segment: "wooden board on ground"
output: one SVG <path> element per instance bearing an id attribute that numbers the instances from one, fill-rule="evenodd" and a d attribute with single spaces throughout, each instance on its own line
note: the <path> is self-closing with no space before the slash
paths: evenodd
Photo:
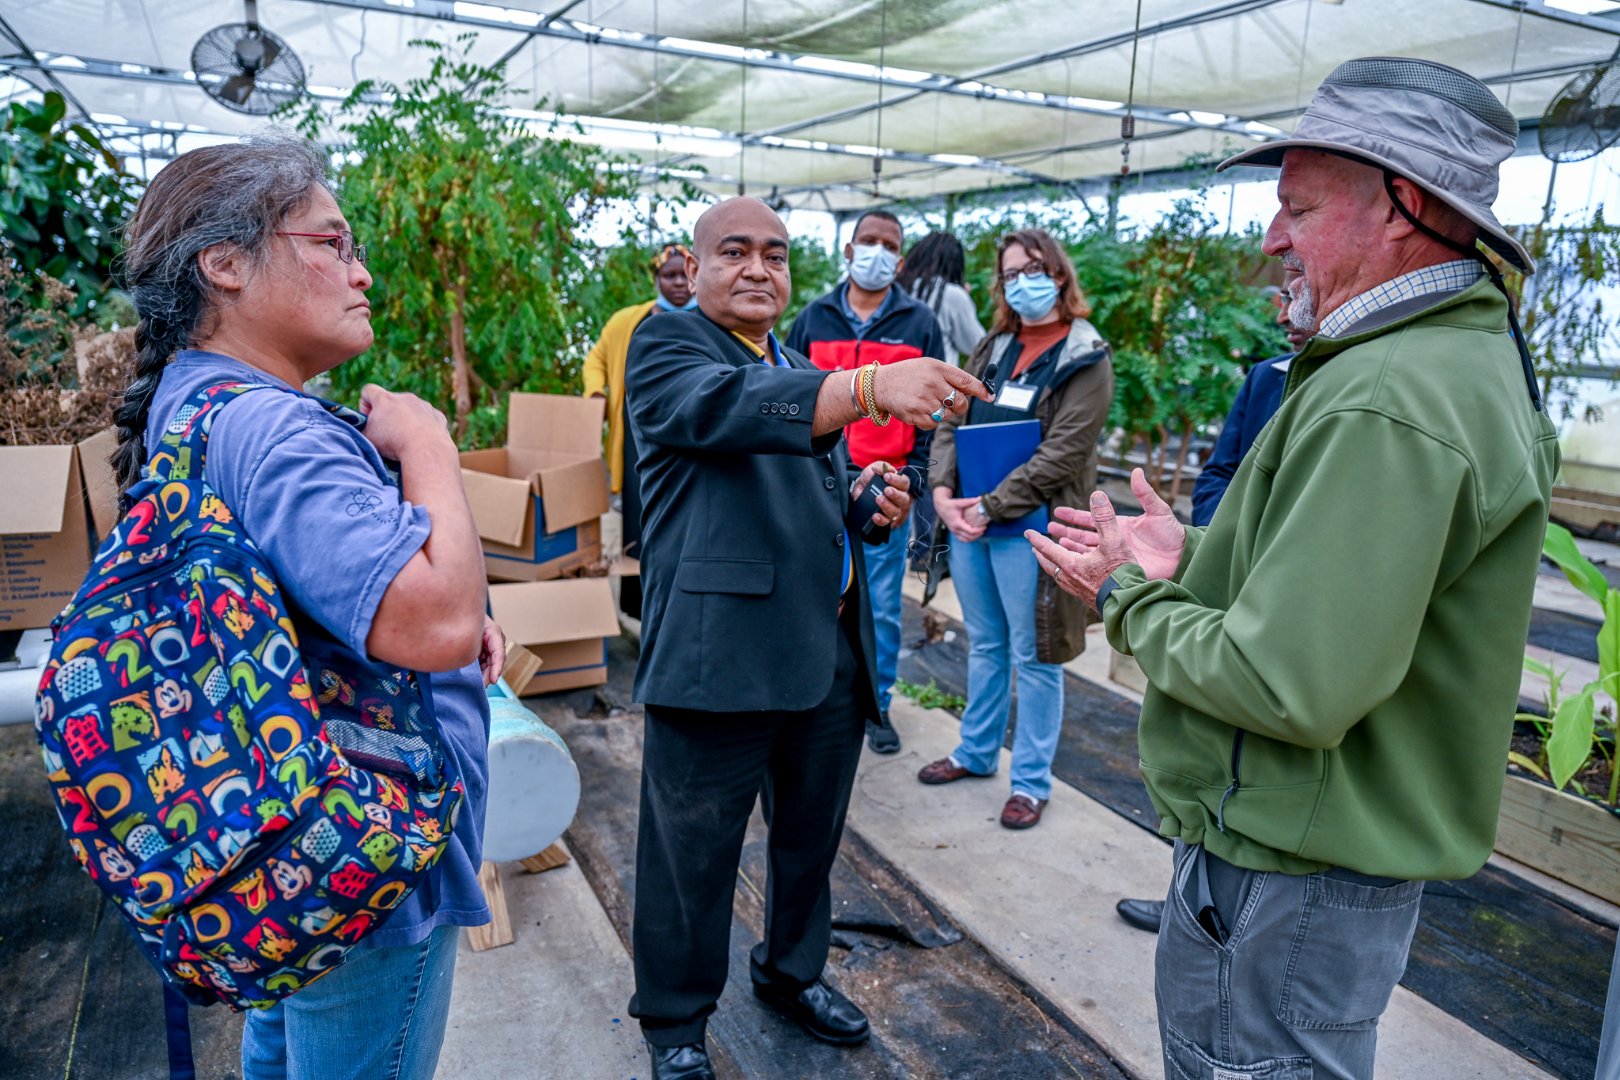
<path id="1" fill-rule="evenodd" d="M 1583 489 L 1554 486 L 1549 514 L 1554 520 L 1564 523 L 1574 531 L 1591 534 L 1607 539 L 1613 539 L 1620 535 L 1620 496 Z"/>
<path id="2" fill-rule="evenodd" d="M 1614 902 L 1620 902 L 1620 819 L 1601 807 L 1580 798 L 1519 777 L 1508 776 L 1504 789 L 1496 849 L 1545 873 Z"/>
<path id="3" fill-rule="evenodd" d="M 566 865 L 570 860 L 570 855 L 561 841 L 556 841 L 536 855 L 519 860 L 525 871 L 529 873 L 541 873 Z"/>
<path id="4" fill-rule="evenodd" d="M 491 915 L 491 921 L 483 926 L 467 928 L 468 942 L 473 950 L 479 952 L 513 943 L 515 939 L 499 874 L 497 864 L 487 861 L 481 864 L 479 878 Z"/>

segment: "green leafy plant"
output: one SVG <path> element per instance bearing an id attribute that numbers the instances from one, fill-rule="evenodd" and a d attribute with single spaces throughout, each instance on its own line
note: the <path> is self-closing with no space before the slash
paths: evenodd
<path id="1" fill-rule="evenodd" d="M 113 261 L 120 249 L 117 231 L 132 207 L 137 183 L 88 125 L 66 121 L 67 106 L 61 94 L 51 90 L 37 103 L 11 102 L 0 125 L 0 239 L 5 259 L 21 271 L 44 305 L 42 277 L 50 277 L 74 290 L 69 316 L 80 317 L 91 311 L 108 287 Z"/>
<path id="2" fill-rule="evenodd" d="M 933 678 L 924 686 L 902 679 L 897 679 L 894 685 L 894 691 L 913 700 L 922 708 L 938 708 L 959 713 L 965 708 L 967 703 L 965 697 L 940 689 Z"/>
<path id="3" fill-rule="evenodd" d="M 1566 419 L 1574 413 L 1577 384 L 1584 372 L 1607 366 L 1607 357 L 1620 342 L 1620 319 L 1604 306 L 1604 297 L 1620 270 L 1620 227 L 1607 222 L 1601 205 L 1592 209 L 1590 218 L 1551 222 L 1549 204 L 1540 223 L 1517 231 L 1538 267 L 1534 276 L 1509 275 L 1506 283 L 1517 299 L 1526 342 L 1542 384 L 1543 398 Z M 1611 381 L 1620 376 L 1620 368 L 1612 368 Z"/>
<path id="4" fill-rule="evenodd" d="M 415 392 L 432 402 L 448 404 L 456 436 L 463 446 L 499 444 L 504 431 L 507 395 L 513 390 L 577 393 L 580 365 L 601 324 L 618 308 L 652 295 L 643 252 L 614 254 L 621 272 L 640 260 L 636 273 L 600 274 L 608 254 L 582 239 L 604 208 L 636 194 L 636 174 L 606 152 L 570 138 L 561 122 L 544 136 L 503 112 L 512 96 L 501 67 L 485 67 L 467 60 L 473 35 L 461 35 L 454 44 L 411 42 L 433 55 L 428 74 L 401 86 L 363 82 L 337 111 L 338 126 L 349 138 L 338 179 L 340 198 L 354 230 L 369 246 L 376 341 L 371 351 L 332 372 L 335 392 L 353 397 L 368 380 Z"/>
<path id="5" fill-rule="evenodd" d="M 1582 794 L 1605 801 L 1610 807 L 1620 807 L 1620 768 L 1616 768 L 1615 753 L 1616 720 L 1613 699 L 1620 694 L 1620 590 L 1612 587 L 1599 569 L 1578 550 L 1570 531 L 1556 524 L 1549 524 L 1542 553 L 1557 565 L 1576 588 L 1599 604 L 1604 616 L 1597 635 L 1599 676 L 1568 696 L 1562 689 L 1564 675 L 1538 659 L 1526 655 L 1524 667 L 1547 679 L 1546 717 L 1520 712 L 1516 718 L 1533 726 L 1542 738 L 1538 759 L 1516 751 L 1510 754 L 1510 761 L 1561 790 L 1594 765 L 1607 766 L 1607 792 L 1594 795 L 1576 780 L 1574 785 Z M 1599 705 L 1598 694 L 1607 695 L 1611 700 Z"/>

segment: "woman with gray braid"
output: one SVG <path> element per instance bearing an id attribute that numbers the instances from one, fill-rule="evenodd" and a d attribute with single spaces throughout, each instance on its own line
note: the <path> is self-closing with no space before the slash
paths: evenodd
<path id="1" fill-rule="evenodd" d="M 194 394 L 222 383 L 264 385 L 210 412 L 206 480 L 271 565 L 303 635 L 321 633 L 352 653 L 428 674 L 436 720 L 465 785 L 466 803 L 430 882 L 417 889 L 335 969 L 274 1006 L 248 1013 L 241 1047 L 244 1080 L 429 1079 L 435 1070 L 449 1007 L 458 927 L 485 923 L 489 916 L 477 881 L 484 810 L 488 714 L 484 685 L 498 677 L 505 650 L 500 630 L 484 617 L 486 594 L 480 544 L 461 485 L 457 453 L 440 412 L 412 395 L 366 386 L 356 414 L 304 394 L 305 382 L 366 350 L 372 343 L 366 260 L 326 182 L 323 157 L 315 146 L 290 136 L 268 135 L 184 153 L 155 175 L 128 227 L 124 274 L 139 316 L 136 367 L 118 418 L 117 473 L 126 492 L 171 423 L 184 423 Z M 305 903 L 296 921 L 306 931 L 344 937 L 363 928 L 341 925 L 332 910 Z M 271 859 L 271 886 L 286 901 L 309 888 L 292 867 Z M 222 900 L 250 918 L 253 900 L 247 895 Z M 392 482 L 384 460 L 397 463 L 400 484 Z M 261 950 L 276 946 L 273 925 Z"/>

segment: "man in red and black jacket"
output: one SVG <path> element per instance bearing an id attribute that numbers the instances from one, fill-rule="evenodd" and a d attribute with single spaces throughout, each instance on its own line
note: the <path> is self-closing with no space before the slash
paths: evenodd
<path id="1" fill-rule="evenodd" d="M 904 239 L 900 220 L 885 210 L 872 210 L 857 218 L 851 241 L 843 249 L 849 272 L 846 281 L 812 302 L 796 317 L 786 344 L 825 370 L 848 370 L 874 363 L 886 364 L 921 356 L 942 358 L 946 346 L 933 312 L 894 283 L 901 264 Z M 866 549 L 876 644 L 876 670 L 880 705 L 886 717 L 898 662 L 903 577 L 907 559 L 909 529 L 896 529 L 886 544 Z M 844 429 L 853 466 L 860 468 L 880 459 L 907 471 L 913 491 L 925 490 L 932 435 L 896 419 L 882 427 L 862 418 Z M 901 745 L 892 725 L 868 725 L 868 745 L 878 753 L 895 753 Z"/>

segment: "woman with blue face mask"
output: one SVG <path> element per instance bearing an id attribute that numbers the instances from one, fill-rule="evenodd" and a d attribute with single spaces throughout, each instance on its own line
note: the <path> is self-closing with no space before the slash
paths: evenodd
<path id="1" fill-rule="evenodd" d="M 1021 530 L 1042 528 L 1053 506 L 1088 496 L 1096 481 L 1096 445 L 1115 390 L 1109 347 L 1092 324 L 1068 254 L 1044 230 L 1021 230 L 1004 235 L 998 244 L 994 325 L 964 366 L 991 384 L 994 402 L 974 401 L 960 423 L 944 422 L 934 435 L 933 505 L 949 538 L 949 565 L 969 637 L 968 696 L 957 750 L 920 770 L 919 781 L 932 785 L 991 775 L 998 770 L 1016 672 L 1018 714 L 1011 766 L 1011 791 L 999 820 L 1008 829 L 1026 829 L 1038 823 L 1050 796 L 1052 764 L 1063 718 L 1063 665 L 1083 650 L 1086 608 L 1041 574 Z M 1004 461 L 1012 470 L 988 490 L 964 491 L 958 455 L 989 453 L 969 446 L 1019 446 Z M 958 435 L 959 426 L 1026 424 Z M 998 441 L 1016 432 L 1023 440 Z"/>

